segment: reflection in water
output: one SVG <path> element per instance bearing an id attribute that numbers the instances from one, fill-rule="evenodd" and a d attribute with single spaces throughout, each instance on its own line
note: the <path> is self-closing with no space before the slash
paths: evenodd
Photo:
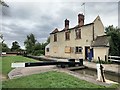
<path id="1" fill-rule="evenodd" d="M 93 76 L 96 80 L 97 78 L 97 70 L 87 68 L 85 69 L 79 70 L 75 70 L 75 72 L 85 75 L 88 75 Z M 120 78 L 120 76 L 116 75 L 115 73 L 105 72 L 104 71 L 105 77 L 106 79 L 118 82 L 120 82 L 118 79 L 119 76 Z"/>

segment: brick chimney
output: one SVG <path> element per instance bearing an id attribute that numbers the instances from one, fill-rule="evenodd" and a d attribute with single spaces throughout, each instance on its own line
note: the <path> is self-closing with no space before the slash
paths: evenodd
<path id="1" fill-rule="evenodd" d="M 84 15 L 82 14 L 78 14 L 78 24 L 79 26 L 83 26 L 84 24 Z"/>
<path id="2" fill-rule="evenodd" d="M 65 22 L 65 29 L 69 29 L 69 20 L 66 19 Z"/>

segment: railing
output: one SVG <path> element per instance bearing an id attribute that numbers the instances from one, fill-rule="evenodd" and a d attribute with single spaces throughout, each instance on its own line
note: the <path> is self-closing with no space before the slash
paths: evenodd
<path id="1" fill-rule="evenodd" d="M 116 62 L 120 63 L 120 56 L 108 56 L 108 61 Z"/>

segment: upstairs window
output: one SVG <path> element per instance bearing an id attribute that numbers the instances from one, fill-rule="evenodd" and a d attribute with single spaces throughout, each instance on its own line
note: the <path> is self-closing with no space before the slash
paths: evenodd
<path id="1" fill-rule="evenodd" d="M 76 29 L 75 31 L 76 35 L 76 39 L 81 39 L 81 29 Z"/>
<path id="2" fill-rule="evenodd" d="M 57 40 L 57 34 L 54 34 L 54 42 L 58 41 Z"/>
<path id="3" fill-rule="evenodd" d="M 76 48 L 75 46 L 75 53 L 77 54 L 81 54 L 82 52 L 82 47 L 77 46 Z"/>
<path id="4" fill-rule="evenodd" d="M 65 33 L 65 40 L 70 40 L 70 32 L 68 31 L 66 32 Z"/>

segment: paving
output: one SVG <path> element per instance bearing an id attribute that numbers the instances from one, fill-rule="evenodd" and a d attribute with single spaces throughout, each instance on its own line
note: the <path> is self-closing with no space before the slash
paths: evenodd
<path id="1" fill-rule="evenodd" d="M 103 67 L 104 71 L 112 72 L 120 75 L 120 71 L 119 70 L 120 66 L 116 64 L 102 64 L 102 65 L 104 68 Z M 83 65 L 87 66 L 85 67 L 96 69 L 97 67 L 96 68 L 96 63 L 87 61 L 83 61 Z"/>
<path id="2" fill-rule="evenodd" d="M 11 71 L 10 71 L 8 75 L 9 79 L 17 78 L 23 76 L 32 75 L 33 74 L 37 74 L 45 72 L 51 71 L 57 67 L 53 65 L 50 66 L 43 66 L 29 67 L 22 67 L 16 68 Z"/>
<path id="3" fill-rule="evenodd" d="M 120 75 L 120 68 L 119 70 L 120 66 L 117 64 L 102 64 L 104 68 L 105 71 L 112 72 Z M 97 69 L 96 64 L 97 63 L 86 61 L 88 60 L 84 60 L 83 63 L 83 65 L 89 68 Z M 53 58 L 49 57 L 41 56 L 41 58 L 46 59 L 58 61 L 68 61 L 68 59 L 63 59 Z M 78 60 L 75 61 L 78 62 Z"/>

